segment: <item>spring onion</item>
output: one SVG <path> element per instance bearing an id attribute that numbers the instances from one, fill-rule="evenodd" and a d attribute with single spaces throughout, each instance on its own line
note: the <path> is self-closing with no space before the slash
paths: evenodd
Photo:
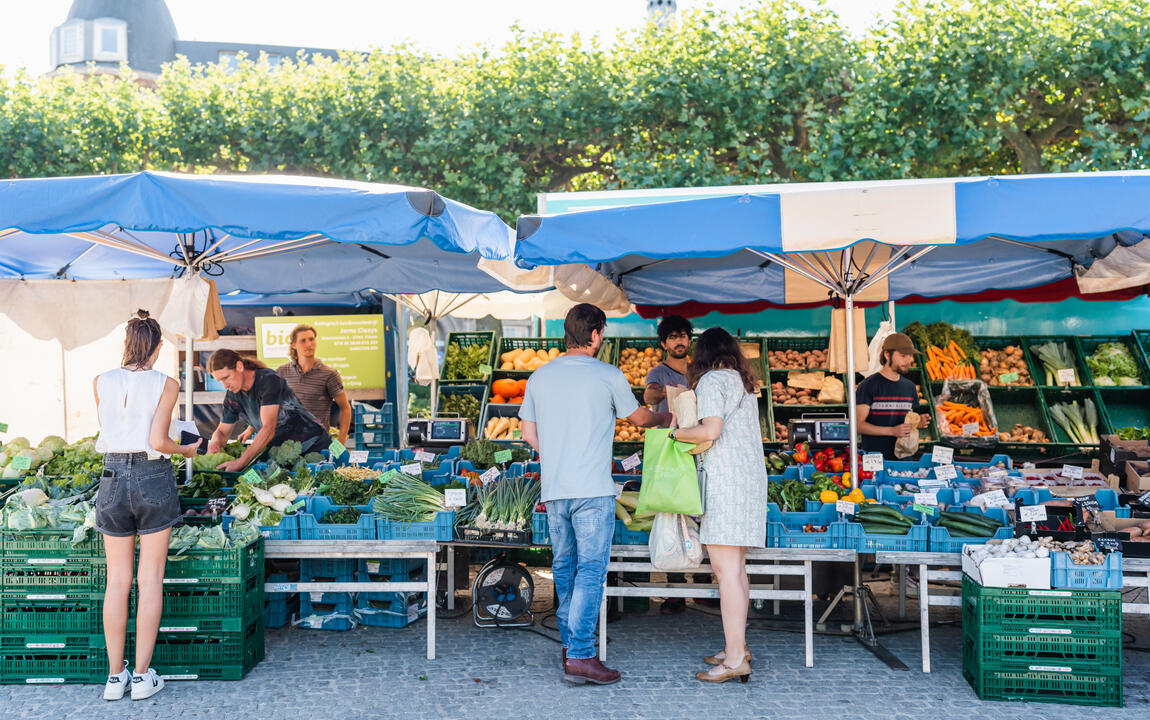
<path id="1" fill-rule="evenodd" d="M 404 473 L 396 473 L 384 485 L 371 504 L 374 514 L 399 522 L 424 522 L 434 520 L 438 512 L 445 510 L 445 501 L 443 493 L 424 482 L 420 479 Z"/>

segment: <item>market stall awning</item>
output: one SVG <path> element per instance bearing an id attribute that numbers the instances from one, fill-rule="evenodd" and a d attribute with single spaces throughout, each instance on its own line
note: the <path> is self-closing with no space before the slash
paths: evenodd
<path id="1" fill-rule="evenodd" d="M 789 305 L 826 300 L 828 286 L 841 285 L 842 250 L 851 248 L 853 294 L 858 301 L 966 295 L 992 289 L 1032 288 L 1071 278 L 1121 247 L 1137 244 L 1150 229 L 1150 171 L 927 180 L 779 185 L 769 192 L 520 217 L 516 258 L 524 266 L 587 262 L 623 289 L 634 304 L 673 305 L 690 300 L 712 303 L 742 303 L 760 301 Z"/>

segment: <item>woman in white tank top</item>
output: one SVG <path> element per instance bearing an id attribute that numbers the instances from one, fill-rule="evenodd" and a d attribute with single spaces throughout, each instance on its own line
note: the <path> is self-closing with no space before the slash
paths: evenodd
<path id="1" fill-rule="evenodd" d="M 107 567 L 103 620 L 110 670 L 103 697 L 108 700 L 120 699 L 130 684 L 133 700 L 149 697 L 163 688 L 163 680 L 149 667 L 162 611 L 162 583 L 171 529 L 182 517 L 170 454 L 193 456 L 199 443 L 181 446 L 167 437 L 179 388 L 175 380 L 153 369 L 162 343 L 160 325 L 143 310 L 128 323 L 122 367 L 98 375 L 93 382 L 101 428 L 95 449 L 105 454 L 104 469 L 96 502 L 96 528 L 103 536 Z M 140 538 L 139 566 L 136 575 L 138 594 L 134 673 L 129 674 L 124 654 L 127 627 L 129 594 L 132 587 L 136 536 Z"/>

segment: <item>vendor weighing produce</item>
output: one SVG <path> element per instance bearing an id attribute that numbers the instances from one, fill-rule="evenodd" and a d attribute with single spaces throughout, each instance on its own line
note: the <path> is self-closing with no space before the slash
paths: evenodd
<path id="1" fill-rule="evenodd" d="M 692 326 L 688 320 L 678 315 L 668 315 L 659 323 L 658 330 L 659 347 L 665 352 L 663 361 L 648 372 L 645 378 L 644 402 L 652 406 L 656 412 L 668 412 L 666 386 L 688 387 L 686 376 L 689 350 L 691 342 Z"/>
<path id="2" fill-rule="evenodd" d="M 279 445 L 288 440 L 295 440 L 301 444 L 301 453 L 327 448 L 329 438 L 327 430 L 303 406 L 282 377 L 252 358 L 244 358 L 234 351 L 224 349 L 214 352 L 209 361 L 209 372 L 227 389 L 221 421 L 211 438 L 208 448 L 209 453 L 218 453 L 231 436 L 234 423 L 241 417 L 257 430 L 251 443 L 238 459 L 221 464 L 217 469 L 226 472 L 235 472 L 254 462 L 267 447 Z"/>
<path id="3" fill-rule="evenodd" d="M 882 347 L 882 369 L 859 383 L 856 393 L 858 427 L 862 437 L 862 448 L 865 452 L 882 453 L 885 459 L 892 460 L 896 459 L 894 452 L 896 439 L 910 435 L 918 430 L 906 421 L 906 415 L 918 408 L 918 394 L 914 383 L 906 377 L 916 355 L 920 354 L 914 347 L 909 337 L 902 333 L 893 333 L 886 338 Z M 929 414 L 923 413 L 920 417 L 917 428 L 926 428 L 929 424 Z"/>

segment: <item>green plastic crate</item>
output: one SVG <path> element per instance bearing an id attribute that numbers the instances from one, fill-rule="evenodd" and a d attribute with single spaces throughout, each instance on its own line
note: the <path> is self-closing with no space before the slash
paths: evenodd
<path id="1" fill-rule="evenodd" d="M 974 660 L 982 670 L 1005 670 L 1015 672 L 1031 672 L 1058 667 L 1060 672 L 1078 672 L 1086 674 L 1120 674 L 1122 665 L 1122 640 L 1119 634 L 1108 637 L 1086 637 L 1074 634 L 1066 635 L 1046 633 L 1005 633 L 991 632 L 971 633 L 964 630 L 964 664 Z"/>
<path id="2" fill-rule="evenodd" d="M 445 397 L 455 395 L 470 395 L 478 399 L 478 408 L 475 415 L 464 419 L 471 423 L 471 437 L 478 437 L 478 431 L 482 429 L 479 424 L 488 399 L 489 384 L 441 384 L 438 389 L 439 401 L 437 415 L 442 416 L 442 405 Z"/>
<path id="3" fill-rule="evenodd" d="M 494 359 L 493 368 L 508 373 L 513 377 L 526 377 L 530 375 L 530 371 L 502 370 L 502 355 L 512 350 L 527 349 L 535 350 L 557 348 L 560 352 L 564 352 L 566 348 L 564 340 L 560 338 L 543 338 L 539 337 L 525 338 L 515 338 L 503 337 L 499 344 L 499 350 Z"/>
<path id="4" fill-rule="evenodd" d="M 1121 675 L 1107 675 L 1057 672 L 1028 672 L 988 669 L 977 666 L 969 666 L 964 662 L 963 675 L 980 699 L 1031 702 L 1047 702 L 1063 704 L 1106 706 L 1123 706 L 1122 679 Z"/>
<path id="5" fill-rule="evenodd" d="M 0 592 L 7 594 L 19 594 L 98 593 L 103 591 L 106 578 L 106 565 L 104 559 L 86 558 L 40 558 L 14 559 L 4 558 L 0 563 Z"/>
<path id="6" fill-rule="evenodd" d="M 103 683 L 107 677 L 107 658 L 104 652 L 80 651 L 52 652 L 21 650 L 0 652 L 0 684 L 62 684 L 66 683 L 93 684 Z"/>
<path id="7" fill-rule="evenodd" d="M 823 337 L 770 337 L 766 339 L 764 354 L 764 360 L 771 372 L 786 372 L 792 370 L 820 370 L 826 370 L 826 368 L 783 368 L 771 363 L 769 359 L 769 354 L 778 351 L 794 350 L 804 352 L 814 350 L 829 351 L 829 338 Z"/>
<path id="8" fill-rule="evenodd" d="M 1097 445 L 1075 443 L 1066 433 L 1064 429 L 1056 422 L 1050 412 L 1049 408 L 1056 403 L 1068 403 L 1077 401 L 1084 414 L 1084 401 L 1088 399 L 1092 400 L 1098 410 L 1098 432 L 1099 436 L 1110 433 L 1110 431 L 1098 392 L 1093 388 L 1054 388 L 1046 387 L 1041 389 L 1042 407 L 1048 422 L 1052 440 L 1057 443 L 1075 447 L 1097 447 Z"/>
<path id="9" fill-rule="evenodd" d="M 217 631 L 201 632 L 159 631 L 157 638 L 152 664 L 161 675 L 167 676 L 169 669 L 203 666 L 235 666 L 242 667 L 254 665 L 253 659 L 262 652 L 265 637 L 262 616 L 237 632 Z"/>
<path id="10" fill-rule="evenodd" d="M 254 575 L 262 575 L 264 562 L 264 538 L 259 538 L 244 546 L 219 550 L 207 549 L 194 549 L 186 551 L 179 556 L 169 555 L 165 568 L 164 585 L 184 585 L 208 582 L 230 582 L 241 583 Z"/>
<path id="11" fill-rule="evenodd" d="M 1035 368 L 1033 355 L 1027 351 L 1027 347 L 1020 336 L 995 337 L 979 336 L 973 338 L 975 343 L 980 350 L 1002 350 L 1010 346 L 1022 349 L 1022 358 L 1027 371 L 1028 382 L 1021 382 L 1017 384 L 1007 385 L 1000 382 L 1001 373 L 991 373 L 991 381 L 987 383 L 990 388 L 1022 388 L 1031 387 L 1037 384 L 1035 380 L 1036 372 L 1042 373 L 1040 368 Z M 981 354 L 980 356 L 979 375 L 981 380 Z M 1037 377 L 1042 377 L 1041 373 Z"/>
<path id="12" fill-rule="evenodd" d="M 971 628 L 970 632 L 1030 632 L 1034 628 L 1068 630 L 1083 636 L 1105 637 L 1104 633 L 1120 632 L 1122 627 L 1121 593 L 1117 591 L 1037 590 L 983 587 L 964 574 L 962 590 L 964 620 L 977 618 L 978 628 Z"/>
<path id="13" fill-rule="evenodd" d="M 0 636 L 0 654 L 31 652 L 66 653 L 85 651 L 101 655 L 106 646 L 104 634 L 80 633 L 63 634 L 57 631 L 46 633 L 5 633 Z"/>
<path id="14" fill-rule="evenodd" d="M 1042 363 L 1031 349 L 1033 345 L 1043 344 L 1050 341 L 1067 343 L 1078 378 L 1078 384 L 1071 387 L 1084 387 L 1088 385 L 1089 381 L 1082 351 L 1077 336 L 1023 336 L 1020 341 L 1024 344 L 1028 364 L 1034 374 L 1035 384 L 1044 387 L 1052 387 L 1045 379 L 1045 374 Z"/>
<path id="15" fill-rule="evenodd" d="M 161 626 L 201 627 L 212 630 L 240 631 L 263 613 L 264 602 L 263 579 L 261 574 L 251 576 L 240 583 L 213 582 L 190 585 L 168 585 L 164 588 Z M 135 608 L 138 600 L 137 592 L 133 590 L 130 607 Z M 217 619 L 226 619 L 228 623 L 218 624 Z"/>
<path id="16" fill-rule="evenodd" d="M 1128 387 L 1146 387 L 1150 382 L 1150 373 L 1147 369 L 1145 355 L 1131 334 L 1123 336 L 1087 336 L 1079 337 L 1079 342 L 1085 365 L 1085 358 L 1091 356 L 1099 346 L 1105 343 L 1120 343 L 1126 346 L 1138 367 L 1139 373 L 1138 386 L 1123 386 Z M 1087 383 L 1097 386 L 1097 380 L 1086 363 Z"/>
<path id="17" fill-rule="evenodd" d="M 447 365 L 446 360 L 452 344 L 456 344 L 463 348 L 486 343 L 489 347 L 485 363 L 495 369 L 495 360 L 498 343 L 498 339 L 494 331 L 476 331 L 474 332 L 453 332 L 448 334 L 445 344 L 445 359 L 440 378 L 443 382 L 466 382 L 485 383 L 491 373 L 482 374 L 475 377 L 447 377 Z"/>
<path id="18" fill-rule="evenodd" d="M 1096 390 L 1101 401 L 1102 413 L 1110 432 L 1117 432 L 1118 429 L 1129 426 L 1138 427 L 1150 426 L 1150 389 L 1126 387 L 1117 388 L 1109 387 L 1101 387 Z"/>
<path id="19" fill-rule="evenodd" d="M 1007 432 L 1016 424 L 1032 427 L 1045 433 L 1048 440 L 1052 442 L 1054 438 L 1043 406 L 1039 398 L 1039 390 L 1033 387 L 1008 388 L 1004 387 L 993 387 L 989 390 L 1000 432 Z M 1039 445 L 1043 443 L 1011 443 L 1015 445 Z"/>
<path id="20" fill-rule="evenodd" d="M 72 544 L 73 530 L 41 530 L 16 532 L 7 530 L 0 533 L 0 558 L 103 558 L 102 536 L 94 530 L 90 530 L 85 541 L 76 545 Z"/>
<path id="21" fill-rule="evenodd" d="M 102 618 L 103 596 L 99 593 L 83 593 L 68 597 L 54 596 L 50 594 L 34 595 L 29 599 L 26 594 L 18 595 L 0 595 L 0 634 L 57 633 L 94 635 L 102 633 Z"/>

